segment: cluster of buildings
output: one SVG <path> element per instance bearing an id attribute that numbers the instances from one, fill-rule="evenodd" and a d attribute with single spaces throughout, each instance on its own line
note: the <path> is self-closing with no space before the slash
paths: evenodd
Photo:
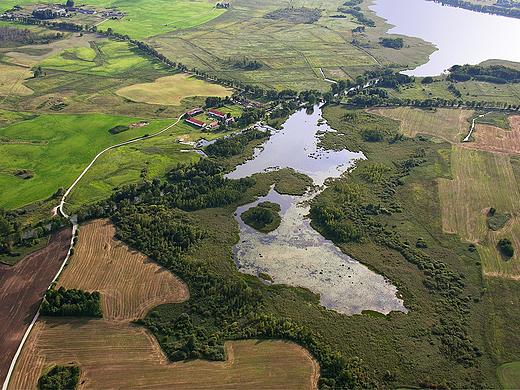
<path id="1" fill-rule="evenodd" d="M 204 113 L 204 109 L 202 107 L 198 107 L 189 111 L 185 113 L 187 123 L 203 128 L 206 127 L 213 129 L 217 128 L 219 126 L 219 122 L 215 121 L 207 125 L 206 123 L 197 119 L 193 118 L 196 114 L 197 115 Z M 208 112 L 209 115 L 218 119 L 222 122 L 227 126 L 234 122 L 234 118 L 227 115 L 223 113 L 213 109 L 209 109 Z"/>

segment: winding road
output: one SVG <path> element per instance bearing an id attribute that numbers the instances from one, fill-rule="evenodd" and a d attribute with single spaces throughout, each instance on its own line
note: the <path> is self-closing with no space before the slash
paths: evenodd
<path id="1" fill-rule="evenodd" d="M 107 151 L 118 147 L 130 144 L 135 142 L 144 140 L 152 138 L 164 132 L 179 123 L 184 115 L 183 113 L 175 122 L 162 130 L 158 132 L 151 135 L 145 136 L 131 140 L 127 141 L 108 147 L 97 154 L 90 163 L 83 171 L 80 175 L 68 189 L 63 196 L 60 203 L 58 208 L 61 214 L 66 218 L 70 218 L 70 216 L 64 212 L 63 207 L 65 203 L 66 198 L 71 191 L 74 187 L 91 167 L 98 158 L 100 156 Z"/>

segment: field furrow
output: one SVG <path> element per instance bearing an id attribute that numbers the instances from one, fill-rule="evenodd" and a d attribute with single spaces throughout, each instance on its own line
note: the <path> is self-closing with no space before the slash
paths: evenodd
<path id="1" fill-rule="evenodd" d="M 87 223 L 81 227 L 75 254 L 71 259 L 66 271 L 59 280 L 58 285 L 68 288 L 78 288 L 90 291 L 97 291 L 101 292 L 104 317 L 111 321 L 129 320 L 141 318 L 152 308 L 160 304 L 181 302 L 189 298 L 188 288 L 183 281 L 164 268 L 159 266 L 140 252 L 136 251 L 114 238 L 116 228 L 107 220 L 97 220 Z"/>

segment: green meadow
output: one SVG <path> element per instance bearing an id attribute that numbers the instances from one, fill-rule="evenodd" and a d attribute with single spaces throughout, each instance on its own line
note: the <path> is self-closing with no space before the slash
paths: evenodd
<path id="1" fill-rule="evenodd" d="M 217 17 L 226 11 L 225 9 L 215 9 L 215 3 L 202 0 L 193 0 L 189 1 L 183 0 L 159 0 L 149 1 L 139 0 L 135 1 L 127 0 L 89 0 L 85 2 L 75 4 L 86 9 L 92 9 L 98 12 L 94 15 L 87 15 L 78 13 L 69 20 L 74 23 L 91 25 L 98 24 L 100 30 L 112 29 L 123 35 L 128 35 L 134 39 L 141 39 L 179 29 L 183 29 L 199 25 Z M 3 5 L 2 12 L 15 5 L 26 6 L 35 4 L 35 0 L 27 0 L 15 1 L 7 0 Z M 128 15 L 123 18 L 113 20 L 102 16 L 100 12 L 104 10 L 117 11 Z"/>
<path id="2" fill-rule="evenodd" d="M 49 197 L 60 187 L 68 188 L 97 153 L 109 146 L 144 135 L 154 133 L 171 124 L 173 120 L 151 121 L 150 125 L 130 130 L 116 135 L 111 134 L 107 131 L 117 125 L 127 125 L 138 122 L 138 118 L 121 117 L 98 114 L 82 115 L 66 115 L 46 114 L 33 119 L 16 123 L 0 130 L 0 136 L 13 140 L 34 141 L 34 146 L 28 142 L 0 144 L 0 166 L 6 170 L 20 170 L 25 169 L 34 172 L 34 178 L 22 179 L 6 174 L 0 174 L 0 190 L 2 194 L 0 205 L 8 209 L 16 208 Z M 48 141 L 44 143 L 36 141 Z"/>

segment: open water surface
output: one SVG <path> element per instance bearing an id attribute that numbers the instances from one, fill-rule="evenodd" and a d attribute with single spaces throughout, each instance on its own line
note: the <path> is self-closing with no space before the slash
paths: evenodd
<path id="1" fill-rule="evenodd" d="M 305 287 L 321 296 L 321 304 L 330 309 L 347 314 L 358 314 L 365 310 L 372 310 L 387 314 L 391 311 L 400 311 L 407 312 L 402 300 L 396 296 L 397 289 L 382 277 L 343 253 L 330 241 L 325 239 L 309 225 L 309 221 L 303 217 L 309 212 L 309 208 L 305 203 L 312 195 L 297 197 L 279 194 L 272 189 L 269 194 L 255 202 L 237 209 L 236 218 L 240 225 L 240 240 L 234 248 L 237 267 L 241 272 L 256 275 L 260 272 L 266 273 L 272 278 L 274 283 Z M 240 178 L 274 167 L 290 167 L 311 177 L 317 185 L 322 185 L 327 177 L 338 177 L 350 167 L 354 159 L 365 158 L 361 152 L 342 151 L 338 152 L 321 150 L 317 146 L 317 132 L 335 131 L 325 124 L 317 125 L 322 110 L 316 109 L 311 113 L 301 110 L 292 115 L 284 124 L 284 129 L 276 132 L 255 154 L 255 158 L 246 162 L 228 175 L 229 178 Z M 265 200 L 280 204 L 282 220 L 281 225 L 274 231 L 267 234 L 260 233 L 247 225 L 240 219 L 240 214 L 248 209 Z"/>
<path id="2" fill-rule="evenodd" d="M 375 0 L 376 4 L 369 7 L 395 27 L 389 30 L 389 33 L 418 37 L 433 43 L 439 49 L 430 56 L 429 62 L 413 70 L 404 72 L 409 75 L 420 76 L 433 76 L 438 75 L 455 64 L 463 65 L 468 63 L 474 65 L 489 59 L 499 59 L 520 62 L 520 19 L 481 13 L 448 6 L 424 0 Z"/>

